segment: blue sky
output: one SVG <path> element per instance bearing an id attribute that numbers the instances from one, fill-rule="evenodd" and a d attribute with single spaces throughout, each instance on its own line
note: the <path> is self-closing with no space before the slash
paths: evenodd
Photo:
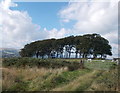
<path id="1" fill-rule="evenodd" d="M 17 2 L 15 3 L 19 6 L 17 7 L 13 7 L 10 9 L 14 10 L 27 11 L 29 15 L 32 19 L 33 23 L 35 23 L 41 26 L 41 28 L 47 28 L 49 30 L 53 29 L 51 28 L 56 28 L 60 29 L 63 25 L 62 26 L 59 18 L 58 12 L 66 6 L 67 6 L 68 3 L 66 2 Z M 65 26 L 68 27 L 68 25 Z"/>
<path id="2" fill-rule="evenodd" d="M 79 35 L 97 33 L 108 40 L 109 40 L 110 44 L 112 47 L 113 56 L 117 56 L 118 54 L 118 42 L 117 44 L 118 38 L 118 6 L 117 0 L 114 0 L 114 2 L 110 1 L 111 2 L 95 2 L 95 0 L 86 0 L 86 2 L 70 2 L 72 3 L 66 2 L 38 2 L 11 2 L 11 0 L 3 0 L 0 4 L 0 10 L 2 13 L 0 12 L 0 23 L 3 23 L 2 28 L 0 26 L 0 29 L 3 29 L 2 34 L 0 37 L 3 37 L 2 47 L 12 48 L 16 48 L 20 49 L 24 47 L 24 45 L 33 41 L 46 39 L 51 38 L 61 38 L 66 36 L 75 35 Z"/>

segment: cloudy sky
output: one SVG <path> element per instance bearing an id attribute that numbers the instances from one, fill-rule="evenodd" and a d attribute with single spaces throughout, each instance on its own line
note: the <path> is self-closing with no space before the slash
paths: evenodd
<path id="1" fill-rule="evenodd" d="M 0 46 L 7 48 L 17 48 L 19 49 L 24 47 L 24 45 L 33 41 L 51 38 L 59 38 L 72 35 L 81 35 L 91 33 L 89 34 L 96 33 L 101 34 L 104 38 L 108 39 L 112 47 L 113 57 L 117 57 L 118 51 L 118 4 L 117 0 L 113 0 L 108 2 L 95 2 L 95 0 L 84 0 L 87 2 L 11 2 L 11 0 L 2 0 L 0 3 L 0 29 L 1 33 L 0 35 L 0 39 L 2 42 Z"/>

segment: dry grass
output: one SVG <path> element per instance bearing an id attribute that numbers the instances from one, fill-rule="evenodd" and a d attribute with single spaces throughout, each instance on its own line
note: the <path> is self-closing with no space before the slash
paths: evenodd
<path id="1" fill-rule="evenodd" d="M 9 90 L 10 91 L 21 91 L 19 90 L 26 91 L 87 91 L 95 91 L 116 90 L 115 84 L 113 76 L 119 76 L 115 73 L 116 71 L 114 68 L 112 72 L 112 70 L 106 69 L 104 71 L 103 67 L 105 68 L 104 64 L 102 63 L 97 64 L 97 62 L 95 63 L 96 62 L 88 64 L 88 65 L 90 68 L 88 70 L 87 65 L 85 69 L 80 69 L 72 71 L 69 71 L 67 67 L 55 69 L 49 68 L 37 68 L 37 66 L 35 66 L 31 68 L 27 66 L 25 67 L 18 67 L 18 68 L 13 66 L 11 67 L 9 66 L 5 68 L 1 68 L 0 70 L 3 72 L 2 77 L 3 80 L 2 81 L 0 80 L 2 83 L 3 91 Z M 100 70 L 97 69 L 96 68 L 100 67 Z M 109 67 L 111 66 L 109 65 L 105 65 Z M 110 86 L 108 85 L 114 85 L 112 86 L 108 87 Z M 101 66 L 98 65 L 101 64 Z M 91 67 L 92 69 L 90 69 Z M 94 67 L 95 69 L 93 69 Z"/>
<path id="2" fill-rule="evenodd" d="M 65 75 L 64 72 L 66 73 L 70 72 L 66 69 L 68 68 L 52 69 L 39 68 L 39 70 L 37 67 L 31 68 L 28 67 L 24 68 L 17 68 L 13 67 L 15 68 L 3 68 L 3 78 L 2 82 L 3 84 L 2 86 L 4 91 L 9 90 L 11 91 L 16 90 L 20 90 L 22 86 L 22 90 L 29 91 L 63 91 L 104 91 L 112 90 L 114 91 L 116 87 L 115 86 L 111 86 L 111 88 L 109 88 L 109 84 L 113 84 L 115 83 L 114 81 L 113 74 L 115 77 L 116 73 L 116 70 L 110 71 L 97 70 L 93 70 L 82 75 L 78 76 L 74 79 L 68 82 L 69 83 L 64 83 L 60 85 L 58 84 L 60 83 L 55 83 L 53 80 L 60 75 Z M 75 74 L 73 75 L 78 75 L 76 74 Z M 82 71 L 84 72 L 83 69 Z M 58 80 L 57 82 L 59 82 Z M 108 80 L 109 79 L 111 80 Z"/>
<path id="3" fill-rule="evenodd" d="M 68 70 L 65 66 L 65 68 L 55 69 L 47 69 L 47 73 L 42 77 L 36 77 L 31 83 L 29 87 L 28 91 L 40 91 L 40 90 L 44 91 L 48 91 L 51 87 L 51 85 L 50 85 L 53 78 L 57 77 L 59 75 L 63 72 L 67 71 Z M 46 86 L 46 87 L 45 88 L 45 86 Z"/>
<path id="4" fill-rule="evenodd" d="M 4 88 L 8 89 L 13 85 L 15 84 L 14 80 L 15 81 L 17 77 L 17 73 L 13 70 L 5 68 L 1 69 L 3 70 L 2 79 L 2 85 L 4 90 Z"/>
<path id="5" fill-rule="evenodd" d="M 118 78 L 118 74 L 117 69 L 113 69 L 115 70 L 105 71 L 101 74 L 103 75 L 99 75 L 101 76 L 97 78 L 92 84 L 89 88 L 88 91 L 95 91 L 93 90 L 99 91 L 103 91 L 101 90 L 108 91 L 116 91 L 117 90 Z"/>
<path id="6" fill-rule="evenodd" d="M 55 75 L 58 75 L 64 71 L 67 71 L 67 68 L 53 69 L 48 69 L 42 68 L 38 69 L 37 67 L 31 68 L 28 67 L 24 68 L 17 68 L 13 67 L 15 68 L 2 68 L 2 72 L 3 72 L 2 76 L 3 76 L 2 82 L 3 90 L 8 90 L 13 86 L 18 83 L 22 81 L 21 80 L 26 82 L 27 81 L 33 81 L 33 82 L 38 78 L 39 78 L 39 82 L 43 82 L 44 81 L 44 77 L 48 74 L 52 73 L 53 74 L 48 77 L 50 78 L 46 77 L 49 79 L 53 78 Z"/>
<path id="7" fill-rule="evenodd" d="M 87 83 L 91 83 L 95 77 L 96 74 L 100 72 L 98 71 L 93 71 L 93 72 L 85 74 L 85 75 L 79 77 L 73 81 L 66 85 L 59 88 L 56 88 L 52 90 L 55 91 L 73 91 L 78 90 L 76 89 L 82 86 L 87 85 L 89 84 Z M 82 89 L 81 88 L 81 90 L 82 90 Z"/>

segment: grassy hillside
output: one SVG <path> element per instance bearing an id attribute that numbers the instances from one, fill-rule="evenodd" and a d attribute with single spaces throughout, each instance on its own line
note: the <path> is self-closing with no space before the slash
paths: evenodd
<path id="1" fill-rule="evenodd" d="M 117 69 L 117 65 L 114 63 L 105 61 L 105 62 L 98 60 L 100 61 L 95 61 L 95 60 L 91 62 L 84 61 L 84 69 L 81 69 L 79 63 L 77 63 L 81 60 L 77 59 L 46 59 L 46 60 L 31 58 L 13 58 L 11 59 L 4 59 L 3 62 L 3 69 L 2 67 L 3 74 L 3 78 L 2 83 L 3 91 L 117 91 L 118 76 Z M 71 69 L 72 67 L 72 71 Z"/>

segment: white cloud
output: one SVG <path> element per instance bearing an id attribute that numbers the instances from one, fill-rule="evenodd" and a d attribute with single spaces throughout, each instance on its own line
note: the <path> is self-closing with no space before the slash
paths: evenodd
<path id="1" fill-rule="evenodd" d="M 18 5 L 16 4 L 11 2 L 11 0 L 5 0 L 0 3 L 0 32 L 1 30 L 2 34 L 0 34 L 0 40 L 2 41 L 3 47 L 10 47 L 19 48 L 23 47 L 26 43 L 31 43 L 29 42 L 41 39 L 54 38 L 60 38 L 69 35 L 77 35 L 89 33 L 98 33 L 100 34 L 109 40 L 111 45 L 112 45 L 114 55 L 116 55 L 118 49 L 117 45 L 118 46 L 117 42 L 118 38 L 117 34 L 118 34 L 118 10 L 118 3 L 114 2 L 110 3 L 112 2 L 93 2 L 93 0 L 88 0 L 85 2 L 73 3 L 69 3 L 68 6 L 67 6 L 59 12 L 60 17 L 63 23 L 67 23 L 66 24 L 72 21 L 75 21 L 75 23 L 72 28 L 73 29 L 68 29 L 62 28 L 59 30 L 55 28 L 52 28 L 54 29 L 48 31 L 47 28 L 42 29 L 39 25 L 33 23 L 32 20 L 32 19 L 26 11 L 12 10 L 11 11 L 10 7 L 15 7 Z"/>
<path id="2" fill-rule="evenodd" d="M 112 45 L 113 54 L 116 54 L 116 51 L 118 51 L 118 20 L 118 0 L 109 2 L 95 2 L 95 0 L 91 0 L 89 1 L 87 0 L 87 2 L 73 2 L 71 3 L 66 7 L 59 12 L 59 14 L 61 18 L 61 21 L 62 19 L 64 24 L 64 20 L 69 20 L 68 22 L 76 21 L 76 22 L 73 26 L 73 30 L 75 35 L 79 34 L 96 33 L 100 34 L 104 37 L 109 40 L 111 45 Z"/>
<path id="3" fill-rule="evenodd" d="M 24 45 L 32 40 L 33 40 L 37 39 L 40 35 L 40 32 L 38 30 L 39 26 L 35 24 L 32 23 L 32 19 L 31 18 L 28 14 L 28 13 L 24 11 L 24 12 L 19 11 L 15 10 L 10 10 L 9 7 L 14 6 L 12 5 L 17 6 L 17 5 L 13 3 L 12 4 L 10 0 L 6 1 L 8 0 L 4 1 L 3 0 L 0 4 L 1 5 L 0 9 L 1 13 L 0 16 L 2 20 L 0 20 L 1 21 L 0 23 L 2 23 L 2 46 L 5 47 L 9 47 L 20 48 L 24 46 L 22 45 Z"/>
<path id="4" fill-rule="evenodd" d="M 0 38 L 0 39 L 2 42 L 2 47 L 19 48 L 23 47 L 26 44 L 31 42 L 32 41 L 54 37 L 63 37 L 65 33 L 65 29 L 64 28 L 58 31 L 57 29 L 53 29 L 49 31 L 48 31 L 45 29 L 41 29 L 39 25 L 33 23 L 32 20 L 32 19 L 27 12 L 27 11 L 10 10 L 10 7 L 14 7 L 18 5 L 16 4 L 11 2 L 11 0 L 5 0 L 0 3 L 0 25 L 1 25 L 0 29 L 2 32 L 0 36 L 2 36 L 2 38 Z"/>
<path id="5" fill-rule="evenodd" d="M 49 33 L 48 37 L 51 38 L 61 38 L 66 34 L 66 30 L 63 28 L 60 30 L 59 31 L 55 28 L 53 28 L 53 29 L 49 31 Z"/>
<path id="6" fill-rule="evenodd" d="M 110 43 L 118 44 L 118 35 L 117 31 L 112 31 L 102 36 L 104 37 L 110 41 Z"/>
<path id="7" fill-rule="evenodd" d="M 16 7 L 18 5 L 12 2 L 10 1 L 12 0 L 4 0 L 6 1 L 1 1 L 1 8 L 3 8 L 5 10 L 9 9 L 9 7 Z"/>
<path id="8" fill-rule="evenodd" d="M 72 3 L 68 5 L 69 6 L 62 10 L 61 10 L 59 14 L 60 14 L 60 15 L 63 20 L 64 22 L 64 20 L 68 20 L 70 21 L 74 20 L 78 21 L 74 24 L 73 28 L 74 28 L 76 32 L 74 33 L 78 34 L 76 33 L 80 31 L 85 31 L 82 33 L 88 33 L 95 32 L 102 33 L 102 34 L 114 29 L 114 28 L 116 29 L 118 25 L 117 26 L 117 22 L 118 18 L 117 19 L 118 13 L 117 15 L 118 10 L 117 3 L 113 7 L 110 2 L 98 3 L 100 2 L 91 2 L 93 1 L 85 3 L 81 2 L 77 3 Z"/>

